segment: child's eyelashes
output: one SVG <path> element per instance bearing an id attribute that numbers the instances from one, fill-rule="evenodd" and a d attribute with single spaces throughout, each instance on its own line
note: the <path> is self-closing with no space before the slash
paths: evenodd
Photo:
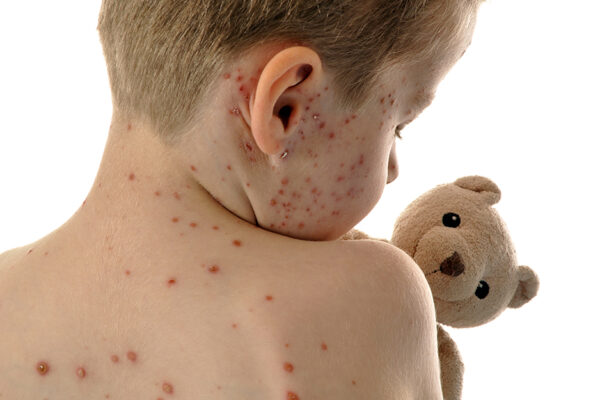
<path id="1" fill-rule="evenodd" d="M 398 139 L 402 139 L 401 133 L 405 126 L 405 124 L 400 124 L 402 125 L 397 125 L 395 128 L 395 135 Z"/>

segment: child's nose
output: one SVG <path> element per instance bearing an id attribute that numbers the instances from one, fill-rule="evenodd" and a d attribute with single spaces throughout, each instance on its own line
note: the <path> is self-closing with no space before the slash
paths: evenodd
<path id="1" fill-rule="evenodd" d="M 388 184 L 394 181 L 398 176 L 399 175 L 398 168 L 397 157 L 396 159 L 395 141 L 392 146 L 391 151 L 389 157 L 388 166 L 387 181 L 386 183 Z"/>

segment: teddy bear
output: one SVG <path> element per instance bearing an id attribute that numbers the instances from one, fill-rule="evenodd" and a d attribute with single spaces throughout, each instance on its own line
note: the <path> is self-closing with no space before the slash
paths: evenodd
<path id="1" fill-rule="evenodd" d="M 457 346 L 441 324 L 458 328 L 479 326 L 496 318 L 507 308 L 518 308 L 530 301 L 537 293 L 539 285 L 538 275 L 528 266 L 518 265 L 515 250 L 504 222 L 493 207 L 500 199 L 501 193 L 497 185 L 489 179 L 481 176 L 465 176 L 452 183 L 440 185 L 422 195 L 411 203 L 396 220 L 391 240 L 380 239 L 400 248 L 413 258 L 423 272 L 429 284 L 433 295 L 438 325 L 438 350 L 440 361 L 443 394 L 445 400 L 461 399 L 464 368 Z M 348 240 L 371 239 L 367 234 L 353 229 L 342 238 Z"/>

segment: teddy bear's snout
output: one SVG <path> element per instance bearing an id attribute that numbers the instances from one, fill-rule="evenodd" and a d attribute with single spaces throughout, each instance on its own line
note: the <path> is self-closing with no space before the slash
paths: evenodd
<path id="1" fill-rule="evenodd" d="M 443 274 L 455 277 L 459 276 L 464 273 L 465 267 L 464 263 L 460 255 L 455 251 L 451 256 L 447 258 L 442 262 L 440 266 L 440 270 Z"/>

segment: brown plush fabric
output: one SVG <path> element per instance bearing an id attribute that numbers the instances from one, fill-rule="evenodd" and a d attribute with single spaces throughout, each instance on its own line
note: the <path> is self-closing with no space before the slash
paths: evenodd
<path id="1" fill-rule="evenodd" d="M 443 395 L 444 400 L 457 400 L 461 399 L 462 391 L 462 386 L 464 371 L 464 365 L 461 358 L 460 353 L 456 344 L 447 332 L 446 332 L 439 323 L 437 327 L 438 333 L 438 350 L 440 362 L 442 387 Z"/>
<path id="2" fill-rule="evenodd" d="M 468 327 L 480 325 L 493 320 L 508 307 L 520 307 L 536 295 L 539 284 L 537 276 L 529 267 L 518 265 L 515 250 L 504 222 L 493 207 L 501 198 L 501 192 L 497 185 L 489 179 L 478 176 L 462 177 L 451 184 L 440 185 L 419 197 L 402 212 L 396 222 L 393 235 L 390 242 L 405 251 L 414 259 L 424 272 L 432 290 L 436 307 L 438 322 L 455 327 Z"/>

